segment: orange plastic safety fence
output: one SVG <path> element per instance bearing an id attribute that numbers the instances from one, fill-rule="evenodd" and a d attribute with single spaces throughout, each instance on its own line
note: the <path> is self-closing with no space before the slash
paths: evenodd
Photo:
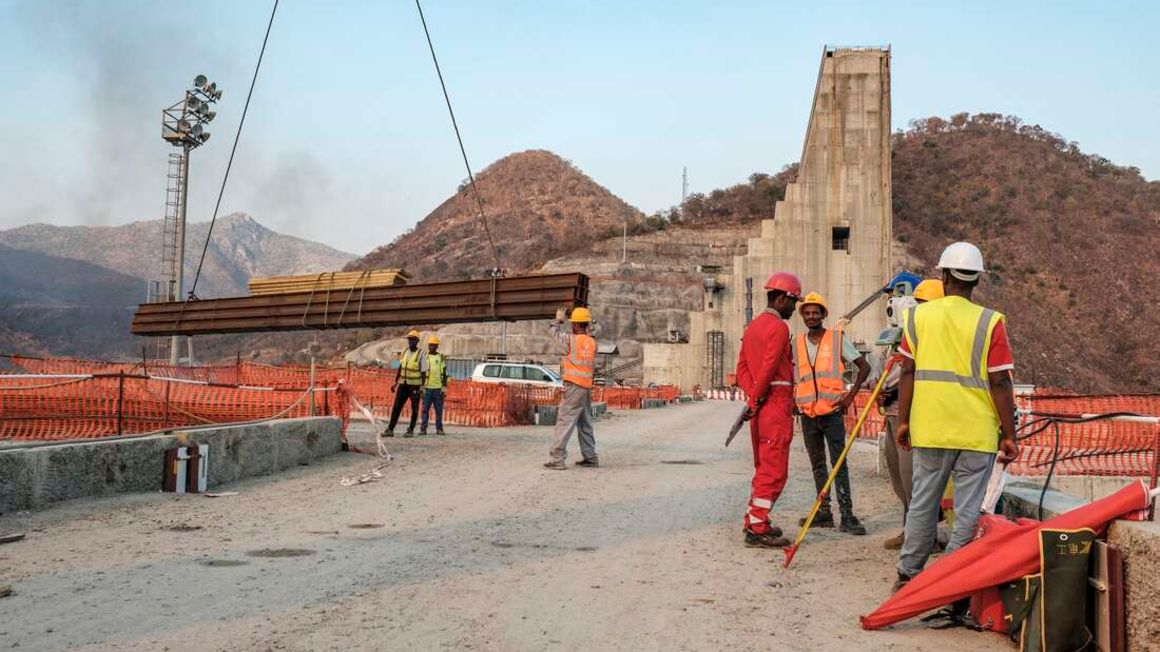
<path id="1" fill-rule="evenodd" d="M 199 384 L 136 376 L 106 375 L 84 379 L 18 378 L 0 377 L 0 439 L 33 440 L 61 440 L 141 433 L 176 427 L 258 420 L 274 417 L 302 417 L 311 415 L 311 401 L 305 390 L 256 389 Z M 346 424 L 349 417 L 349 402 L 344 389 L 328 391 L 321 388 L 314 390 L 314 414 L 337 416 Z"/>
<path id="2" fill-rule="evenodd" d="M 1009 468 L 1010 472 L 1021 475 L 1047 475 L 1054 454 L 1058 460 L 1053 473 L 1058 475 L 1151 476 L 1160 442 L 1160 425 L 1120 420 L 1099 420 L 1082 423 L 1058 423 L 1058 454 L 1056 454 L 1056 428 L 1049 427 L 1021 442 L 1022 454 Z M 1079 417 L 1085 414 L 1103 414 L 1113 412 L 1127 412 L 1160 417 L 1160 395 L 1103 395 L 1085 396 L 1067 395 L 1054 392 L 1018 397 L 1017 401 L 1022 409 L 1032 413 L 1031 419 L 1047 414 Z"/>
<path id="3" fill-rule="evenodd" d="M 866 439 L 877 439 L 885 430 L 885 416 L 876 404 L 869 407 L 869 413 L 857 437 Z M 866 408 L 871 392 L 872 391 L 863 389 L 856 394 L 852 407 L 844 413 L 844 421 L 847 432 L 851 431 L 856 424 L 857 420 Z"/>

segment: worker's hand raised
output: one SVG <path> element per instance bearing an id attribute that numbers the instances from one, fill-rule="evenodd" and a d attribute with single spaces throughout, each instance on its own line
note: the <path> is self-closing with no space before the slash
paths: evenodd
<path id="1" fill-rule="evenodd" d="M 834 328 L 840 330 L 844 330 L 850 324 L 850 320 L 844 317 L 842 317 L 834 322 Z"/>
<path id="2" fill-rule="evenodd" d="M 904 450 L 911 451 L 911 446 L 909 432 L 909 423 L 900 423 L 896 430 L 895 436 L 897 445 Z"/>
<path id="3" fill-rule="evenodd" d="M 1007 464 L 1015 460 L 1019 456 L 1020 450 L 1017 442 L 1013 439 L 1008 439 L 1004 438 L 999 441 L 998 461 L 1004 464 Z"/>
<path id="4" fill-rule="evenodd" d="M 559 322 L 563 322 L 565 318 L 566 313 L 566 309 L 562 307 L 557 309 L 555 317 L 555 321 Z"/>

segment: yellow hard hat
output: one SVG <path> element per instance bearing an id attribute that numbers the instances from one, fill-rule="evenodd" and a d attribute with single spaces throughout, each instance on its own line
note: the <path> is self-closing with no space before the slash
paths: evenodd
<path id="1" fill-rule="evenodd" d="M 916 300 L 921 301 L 928 301 L 945 297 L 943 284 L 941 280 L 937 279 L 925 279 L 918 284 L 915 289 L 913 295 Z"/>
<path id="2" fill-rule="evenodd" d="M 432 335 L 428 340 L 428 345 L 438 345 L 441 343 L 440 338 L 436 335 Z"/>
<path id="3" fill-rule="evenodd" d="M 572 311 L 570 319 L 571 323 L 589 323 L 591 320 L 591 315 L 589 309 L 584 307 L 577 307 Z"/>
<path id="4" fill-rule="evenodd" d="M 811 304 L 820 306 L 825 314 L 828 315 L 828 307 L 824 297 L 820 294 L 816 292 L 809 292 L 802 300 L 798 307 L 799 313 L 803 311 L 804 307 Z"/>
<path id="5" fill-rule="evenodd" d="M 412 330 L 406 334 L 406 339 L 420 339 L 421 335 L 417 330 Z"/>

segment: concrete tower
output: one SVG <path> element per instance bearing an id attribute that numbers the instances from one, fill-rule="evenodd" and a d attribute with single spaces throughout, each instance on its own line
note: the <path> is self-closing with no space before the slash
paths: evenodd
<path id="1" fill-rule="evenodd" d="M 888 48 L 826 48 L 823 54 L 796 182 L 787 187 L 785 199 L 777 204 L 773 219 L 763 221 L 760 237 L 749 239 L 746 255 L 735 257 L 731 275 L 720 278 L 707 273 L 705 311 L 690 314 L 689 344 L 647 344 L 644 349 L 644 378 L 646 382 L 672 382 L 691 388 L 694 383 L 706 388 L 722 382 L 734 369 L 748 308 L 758 315 L 765 306 L 764 281 L 775 270 L 793 271 L 802 278 L 805 292 L 818 291 L 827 297 L 834 319 L 889 281 L 892 232 L 890 153 L 890 52 Z M 867 349 L 886 322 L 882 310 L 871 307 L 847 328 L 854 341 Z M 799 317 L 790 321 L 794 333 L 804 330 Z M 753 290 L 747 293 L 747 279 Z"/>

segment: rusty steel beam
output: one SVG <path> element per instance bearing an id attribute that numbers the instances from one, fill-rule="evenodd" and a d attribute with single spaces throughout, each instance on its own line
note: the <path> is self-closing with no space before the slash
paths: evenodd
<path id="1" fill-rule="evenodd" d="M 502 278 L 494 280 L 450 282 L 369 289 L 352 292 L 345 290 L 148 304 L 141 304 L 130 328 L 134 334 L 148 336 L 285 331 L 400 326 L 421 324 L 544 319 L 553 317 L 557 308 L 587 305 L 588 277 L 576 273 Z"/>

